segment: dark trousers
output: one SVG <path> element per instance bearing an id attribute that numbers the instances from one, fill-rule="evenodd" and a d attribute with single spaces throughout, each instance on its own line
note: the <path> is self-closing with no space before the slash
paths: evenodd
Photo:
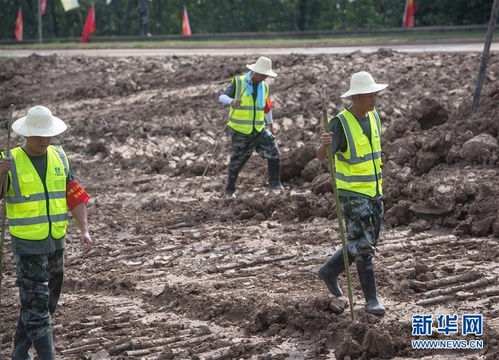
<path id="1" fill-rule="evenodd" d="M 28 352 L 33 342 L 46 337 L 50 333 L 51 315 L 55 312 L 62 289 L 64 270 L 64 250 L 62 249 L 49 254 L 37 255 L 15 255 L 17 277 L 16 284 L 18 286 L 21 306 L 19 318 L 14 338 L 14 348 L 12 352 L 12 360 L 21 360 L 30 359 Z"/>
<path id="2" fill-rule="evenodd" d="M 265 129 L 261 132 L 254 131 L 251 135 L 247 135 L 232 131 L 231 157 L 228 167 L 228 178 L 226 190 L 228 192 L 235 192 L 235 186 L 239 173 L 242 169 L 255 150 L 262 158 L 269 160 L 269 178 L 275 174 L 271 174 L 270 167 L 272 163 L 280 161 L 280 153 L 274 137 L 268 130 Z"/>

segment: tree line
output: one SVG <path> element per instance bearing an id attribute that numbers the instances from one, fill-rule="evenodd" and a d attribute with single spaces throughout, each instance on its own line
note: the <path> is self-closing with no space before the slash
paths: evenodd
<path id="1" fill-rule="evenodd" d="M 300 31 L 315 30 L 347 30 L 392 28 L 401 27 L 406 0 L 152 0 L 148 2 L 150 31 L 154 35 L 170 35 L 182 33 L 182 15 L 185 7 L 188 13 L 190 25 L 193 34 Z M 139 34 L 139 23 L 135 0 L 79 0 L 80 8 L 65 12 L 60 0 L 47 0 L 46 11 L 42 18 L 42 31 L 44 40 L 80 37 L 85 19 L 92 3 L 95 7 L 96 21 L 96 36 L 133 36 Z M 415 0 L 416 5 L 415 26 L 483 25 L 489 23 L 493 0 Z M 38 0 L 3 0 L 0 12 L 0 40 L 14 39 L 14 30 L 18 8 L 21 7 L 23 15 L 23 31 L 25 40 L 38 38 Z"/>

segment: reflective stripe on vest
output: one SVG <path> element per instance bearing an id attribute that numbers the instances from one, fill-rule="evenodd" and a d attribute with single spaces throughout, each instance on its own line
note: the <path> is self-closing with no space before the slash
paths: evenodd
<path id="1" fill-rule="evenodd" d="M 6 205 L 9 229 L 12 235 L 25 240 L 44 240 L 50 235 L 55 239 L 59 239 L 65 236 L 68 223 L 68 214 L 66 198 L 66 180 L 69 172 L 69 168 L 67 156 L 62 148 L 58 146 L 48 146 L 47 151 L 47 164 L 45 186 L 27 154 L 20 148 L 16 148 L 11 151 L 12 163 L 9 175 L 10 183 L 6 198 Z"/>
<path id="2" fill-rule="evenodd" d="M 381 124 L 379 116 L 376 110 L 368 112 L 371 130 L 371 140 L 364 134 L 362 128 L 355 117 L 347 109 L 337 115 L 342 125 L 348 146 L 346 152 L 339 152 L 335 153 L 336 174 L 337 188 L 367 195 L 371 197 L 382 194 L 381 149 Z"/>
<path id="3" fill-rule="evenodd" d="M 257 102 L 257 101 L 253 99 L 253 94 L 247 95 L 245 89 L 245 76 L 235 77 L 235 99 L 241 99 L 241 105 L 235 108 L 231 106 L 230 109 L 228 126 L 234 130 L 244 134 L 248 134 L 252 133 L 254 127 L 259 132 L 261 132 L 265 126 L 265 120 L 264 109 L 270 88 L 266 82 L 262 82 L 264 90 L 264 103 L 260 107 Z M 252 86 L 251 84 L 247 86 Z"/>

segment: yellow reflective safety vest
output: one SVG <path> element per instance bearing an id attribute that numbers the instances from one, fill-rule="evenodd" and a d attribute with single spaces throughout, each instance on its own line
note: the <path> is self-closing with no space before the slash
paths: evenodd
<path id="1" fill-rule="evenodd" d="M 67 156 L 62 147 L 50 145 L 47 149 L 47 164 L 45 185 L 27 154 L 19 147 L 12 149 L 11 154 L 13 164 L 9 173 L 10 184 L 6 195 L 6 207 L 10 234 L 24 240 L 44 240 L 50 235 L 57 240 L 65 236 L 68 223 L 68 212 L 66 198 L 66 181 L 69 171 L 69 164 Z"/>
<path id="2" fill-rule="evenodd" d="M 362 128 L 353 114 L 351 114 L 348 110 L 344 110 L 337 115 L 342 125 L 348 146 L 346 152 L 338 152 L 335 154 L 336 176 L 337 188 L 367 195 L 371 197 L 382 195 L 382 180 L 381 139 L 381 123 L 378 112 L 375 110 L 368 112 L 371 130 L 371 138 L 368 138 L 363 132 Z"/>
<path id="3" fill-rule="evenodd" d="M 264 108 L 269 92 L 269 86 L 264 80 L 262 83 L 264 91 L 264 100 L 263 104 L 259 105 L 256 100 L 253 99 L 253 94 L 246 95 L 245 87 L 246 85 L 245 76 L 234 77 L 235 83 L 235 99 L 241 99 L 241 104 L 237 107 L 230 107 L 228 126 L 238 132 L 245 134 L 251 134 L 254 129 L 260 133 L 266 125 L 265 121 Z M 252 86 L 251 84 L 247 86 Z"/>

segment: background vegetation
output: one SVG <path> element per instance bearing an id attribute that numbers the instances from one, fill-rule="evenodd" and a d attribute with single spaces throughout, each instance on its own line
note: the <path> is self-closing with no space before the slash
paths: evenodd
<path id="1" fill-rule="evenodd" d="M 405 0 L 153 0 L 149 2 L 150 32 L 154 35 L 181 34 L 183 6 L 187 9 L 193 34 L 198 34 L 324 30 L 376 29 L 401 27 L 405 4 Z M 112 0 L 108 6 L 105 0 L 79 0 L 80 8 L 65 12 L 60 0 L 47 0 L 47 10 L 42 19 L 43 36 L 44 40 L 80 37 L 84 22 L 92 1 L 95 5 L 97 23 L 95 36 L 133 36 L 139 34 L 138 15 L 133 0 Z M 481 25 L 489 23 L 493 0 L 415 0 L 417 7 L 415 26 Z M 24 40 L 38 39 L 38 0 L 2 0 L 0 11 L 0 40 L 14 39 L 14 30 L 18 7 L 23 9 Z"/>

